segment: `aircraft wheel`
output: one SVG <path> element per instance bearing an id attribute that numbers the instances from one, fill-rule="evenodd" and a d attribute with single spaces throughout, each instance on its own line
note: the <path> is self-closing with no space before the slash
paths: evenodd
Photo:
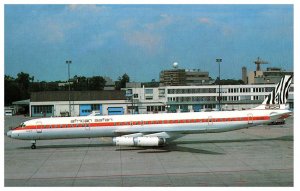
<path id="1" fill-rule="evenodd" d="M 36 149 L 36 145 L 34 144 L 32 144 L 31 149 Z"/>

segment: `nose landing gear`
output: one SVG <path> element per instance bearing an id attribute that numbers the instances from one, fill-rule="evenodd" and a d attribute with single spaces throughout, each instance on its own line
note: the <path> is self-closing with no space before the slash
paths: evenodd
<path id="1" fill-rule="evenodd" d="M 31 148 L 32 149 L 36 149 L 36 140 L 32 140 L 31 143 L 32 143 Z"/>
<path id="2" fill-rule="evenodd" d="M 34 144 L 32 144 L 31 147 L 31 149 L 36 149 L 36 145 Z"/>

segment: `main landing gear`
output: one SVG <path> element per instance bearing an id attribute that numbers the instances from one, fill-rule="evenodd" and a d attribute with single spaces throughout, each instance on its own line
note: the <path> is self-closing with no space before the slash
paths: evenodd
<path id="1" fill-rule="evenodd" d="M 36 140 L 32 140 L 31 143 L 32 143 L 31 148 L 32 149 L 36 149 Z"/>

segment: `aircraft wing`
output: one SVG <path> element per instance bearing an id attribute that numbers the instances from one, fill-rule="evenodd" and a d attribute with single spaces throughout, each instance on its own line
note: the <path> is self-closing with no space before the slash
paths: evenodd
<path id="1" fill-rule="evenodd" d="M 185 135 L 182 134 L 177 132 L 164 132 L 148 133 L 139 133 L 141 132 L 135 133 L 131 133 L 124 131 L 117 130 L 116 132 L 115 130 L 116 135 L 118 135 L 124 137 L 155 137 L 164 138 L 170 140 L 174 140 L 179 138 Z"/>

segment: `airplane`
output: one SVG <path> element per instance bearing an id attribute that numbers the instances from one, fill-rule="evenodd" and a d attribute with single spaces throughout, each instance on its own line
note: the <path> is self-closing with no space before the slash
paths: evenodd
<path id="1" fill-rule="evenodd" d="M 267 124 L 275 120 L 288 118 L 291 112 L 285 105 L 288 98 L 288 93 L 292 80 L 293 76 L 289 75 L 285 75 L 270 94 L 266 98 L 262 104 L 252 109 L 239 111 L 223 111 L 201 112 L 177 113 L 147 114 L 122 115 L 108 116 L 93 116 L 71 117 L 57 117 L 33 119 L 22 123 L 17 127 L 7 132 L 7 136 L 16 139 L 31 140 L 31 149 L 36 149 L 36 144 L 37 140 L 67 139 L 80 138 L 113 137 L 113 145 L 122 146 L 164 146 L 173 140 L 188 134 L 211 133 L 218 133 L 242 129 L 263 124 Z"/>

